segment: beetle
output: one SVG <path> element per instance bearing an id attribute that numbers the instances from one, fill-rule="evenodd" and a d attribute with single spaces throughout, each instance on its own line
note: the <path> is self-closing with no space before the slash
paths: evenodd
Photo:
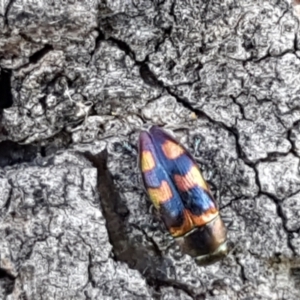
<path id="1" fill-rule="evenodd" d="M 149 131 L 141 131 L 139 138 L 139 166 L 145 188 L 149 197 L 169 232 L 178 243 L 183 253 L 187 254 L 194 258 L 199 265 L 204 265 L 212 263 L 221 259 L 228 254 L 227 235 L 227 231 L 219 212 L 217 204 L 208 185 L 204 179 L 198 166 L 192 156 L 184 146 L 158 126 L 152 126 Z"/>

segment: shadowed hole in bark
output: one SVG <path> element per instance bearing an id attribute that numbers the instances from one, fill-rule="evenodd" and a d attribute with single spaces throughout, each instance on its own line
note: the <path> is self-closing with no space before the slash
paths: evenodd
<path id="1" fill-rule="evenodd" d="M 160 82 L 149 68 L 147 64 L 142 64 L 140 68 L 140 74 L 145 83 L 151 86 L 162 86 L 162 83 Z"/>
<path id="2" fill-rule="evenodd" d="M 43 147 L 41 147 L 41 151 L 40 152 L 42 157 L 46 157 L 46 149 L 43 145 Z"/>
<path id="3" fill-rule="evenodd" d="M 0 290 L 5 291 L 5 295 L 8 295 L 12 293 L 13 291 L 15 280 L 14 276 L 10 275 L 5 269 L 0 268 Z"/>
<path id="4" fill-rule="evenodd" d="M 18 143 L 11 141 L 2 141 L 4 142 L 0 142 L 0 167 L 4 167 L 9 165 L 13 165 L 17 163 L 25 162 L 29 162 L 33 160 L 37 155 L 37 151 L 38 151 L 37 147 L 30 145 L 19 145 Z"/>
<path id="5" fill-rule="evenodd" d="M 11 107 L 13 103 L 13 100 L 11 90 L 11 74 L 12 74 L 11 70 L 6 70 L 2 69 L 1 71 L 0 78 L 0 93 L 1 97 L 0 102 L 0 109 L 3 109 Z"/>

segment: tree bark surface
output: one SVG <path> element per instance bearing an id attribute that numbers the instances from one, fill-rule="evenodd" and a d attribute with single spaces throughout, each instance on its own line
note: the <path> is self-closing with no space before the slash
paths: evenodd
<path id="1" fill-rule="evenodd" d="M 230 299 L 300 299 L 300 170 L 300 45 L 299 22 L 300 11 L 298 1 L 230 0 L 203 1 L 149 0 L 90 1 L 62 0 L 36 1 L 2 0 L 0 10 L 0 299 L 12 300 L 23 299 L 203 299 L 215 300 Z M 152 210 L 141 183 L 137 166 L 137 143 L 139 132 L 154 123 L 171 130 L 196 158 L 218 202 L 234 248 L 224 260 L 206 267 L 197 266 L 192 258 L 183 254 Z"/>

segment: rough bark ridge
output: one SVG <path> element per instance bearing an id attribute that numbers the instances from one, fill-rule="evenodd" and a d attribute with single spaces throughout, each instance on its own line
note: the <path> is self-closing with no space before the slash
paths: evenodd
<path id="1" fill-rule="evenodd" d="M 0 284 L 0 299 L 295 299 L 300 299 L 300 234 L 299 217 L 300 175 L 299 171 L 300 145 L 300 45 L 298 7 L 282 0 L 259 0 L 187 1 L 181 0 L 143 1 L 36 1 L 2 0 L 0 8 L 0 96 Z M 222 215 L 229 229 L 229 238 L 236 245 L 231 254 L 221 262 L 208 267 L 198 267 L 191 258 L 181 253 L 158 219 L 150 210 L 136 168 L 136 144 L 139 130 L 153 123 L 171 128 L 196 157 L 220 204 Z"/>

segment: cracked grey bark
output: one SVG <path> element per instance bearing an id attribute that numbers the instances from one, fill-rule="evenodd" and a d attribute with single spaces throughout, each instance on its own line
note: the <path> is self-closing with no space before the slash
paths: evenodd
<path id="1" fill-rule="evenodd" d="M 137 271 L 129 269 L 127 265 L 114 261 L 111 257 L 112 248 L 109 242 L 104 218 L 99 207 L 99 198 L 96 191 L 96 169 L 90 167 L 79 157 L 71 153 L 65 152 L 48 159 L 38 161 L 33 165 L 23 165 L 17 168 L 13 167 L 6 169 L 1 175 L 1 186 L 4 192 L 1 201 L 3 209 L 1 228 L 1 269 L 6 271 L 14 280 L 14 286 L 2 294 L 8 299 L 22 299 L 22 297 L 33 299 L 85 299 L 89 298 L 98 299 L 107 297 L 128 299 L 150 297 L 145 281 Z"/>
<path id="2" fill-rule="evenodd" d="M 299 172 L 300 119 L 299 108 L 300 67 L 299 6 L 297 1 L 179 1 L 49 1 L 35 3 L 11 0 L 2 2 L 0 8 L 0 58 L 1 76 L 0 123 L 0 208 L 0 299 L 10 299 L 300 299 Z M 174 131 L 179 140 L 194 154 L 219 203 L 234 249 L 223 261 L 205 268 L 197 266 L 191 258 L 182 254 L 150 207 L 139 178 L 136 161 L 136 144 L 139 132 L 151 124 L 158 124 Z"/>

